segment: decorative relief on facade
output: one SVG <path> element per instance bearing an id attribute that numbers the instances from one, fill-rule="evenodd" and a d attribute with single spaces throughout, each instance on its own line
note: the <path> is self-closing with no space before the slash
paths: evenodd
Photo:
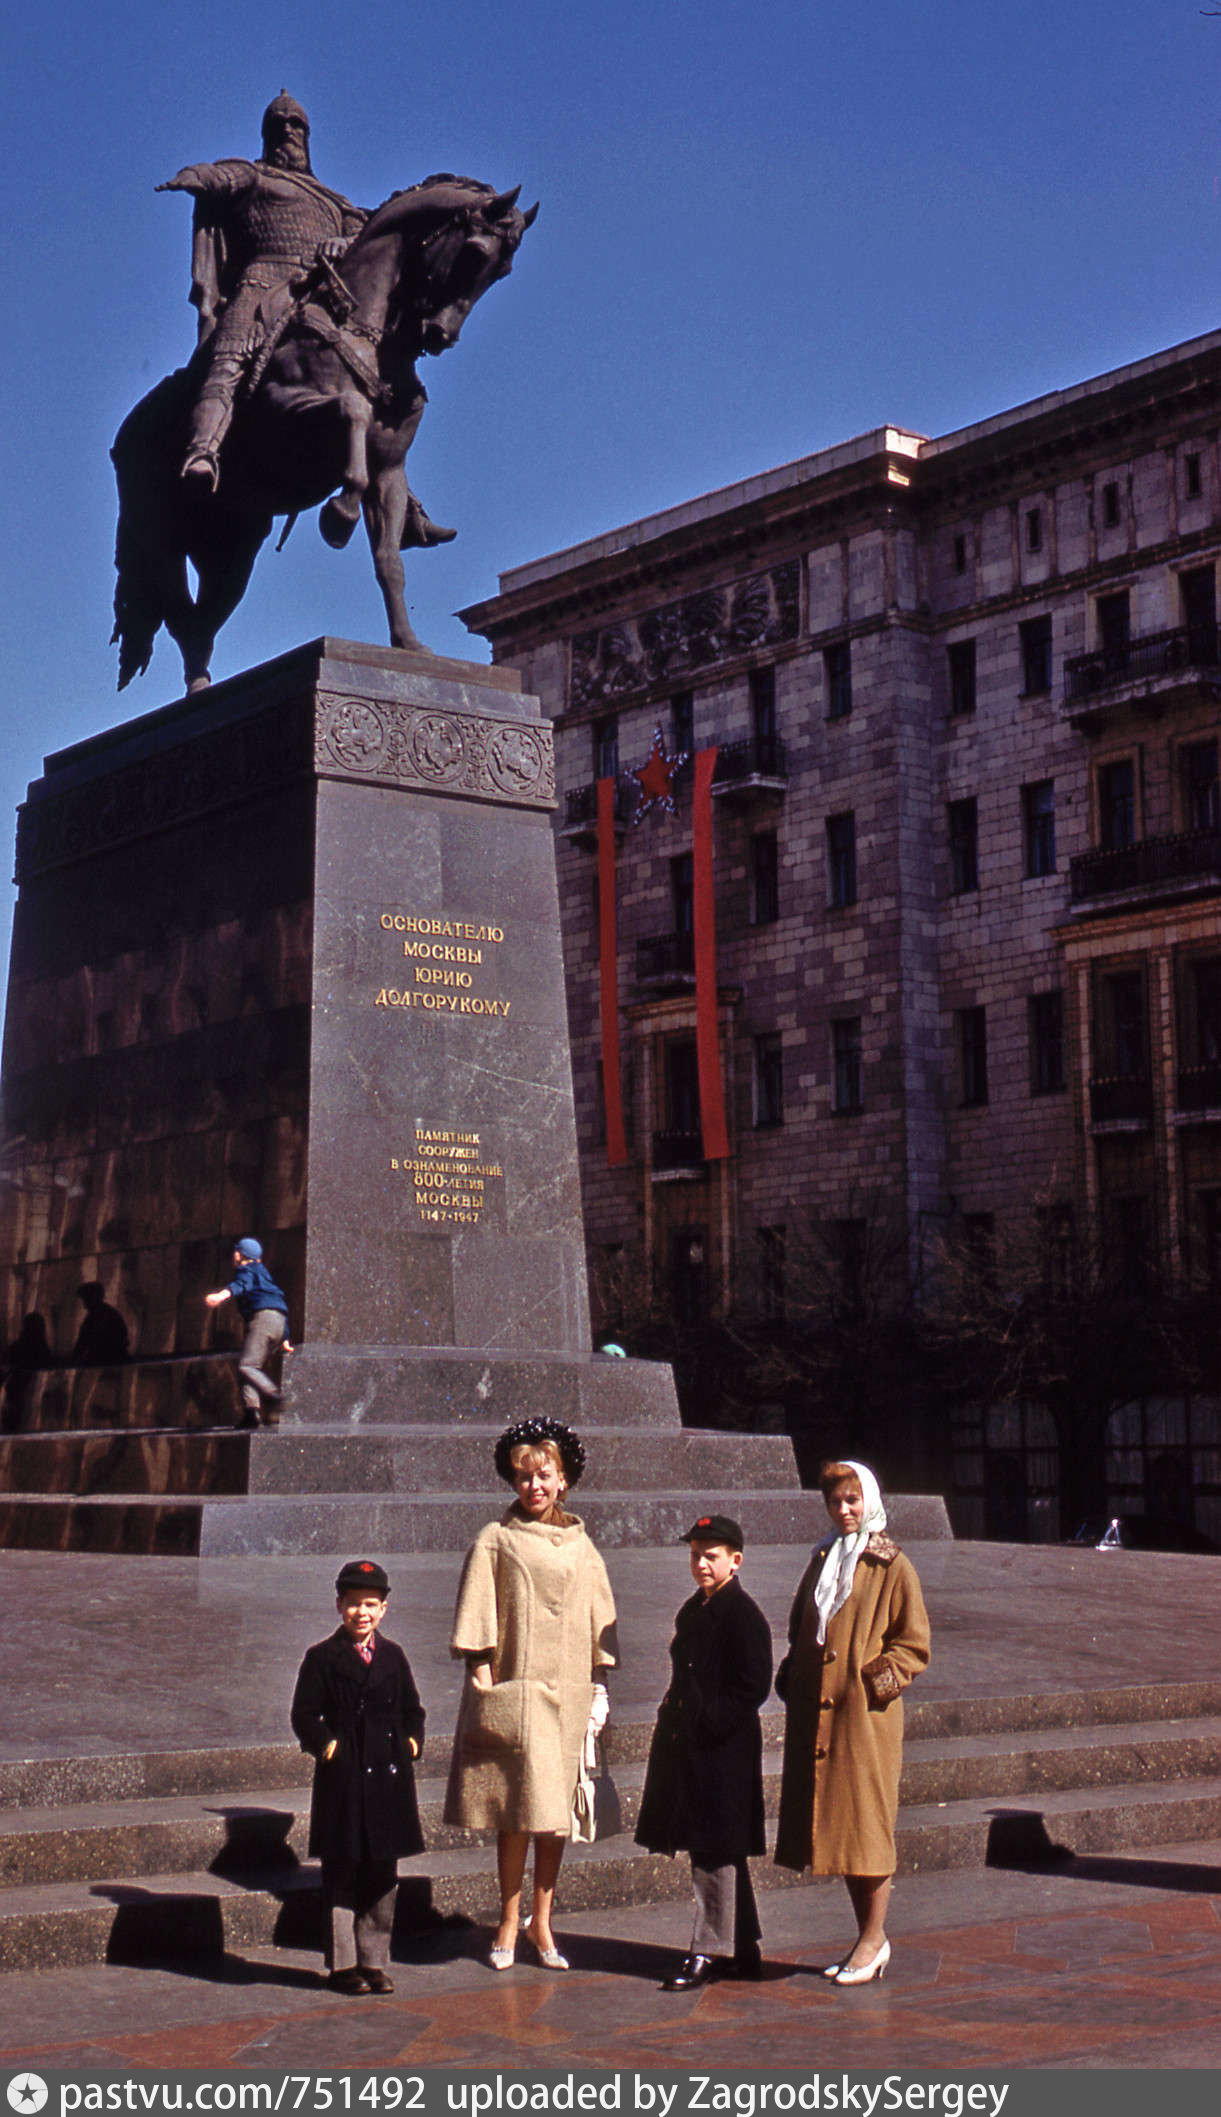
<path id="1" fill-rule="evenodd" d="M 795 639 L 799 629 L 799 562 L 795 559 L 762 573 L 728 585 L 702 589 L 658 609 L 576 637 L 572 644 L 569 705 L 576 708 L 613 701 L 668 680 L 679 680 L 758 648 Z"/>
<path id="2" fill-rule="evenodd" d="M 173 827 L 231 803 L 237 790 L 261 788 L 283 779 L 292 759 L 286 756 L 285 713 L 282 709 L 199 738 L 165 754 L 24 804 L 18 814 L 16 878 L 20 882 L 106 848 Z"/>
<path id="3" fill-rule="evenodd" d="M 553 807 L 555 798 L 554 754 L 550 727 L 495 720 L 487 716 L 421 708 L 391 701 L 357 700 L 319 693 L 315 737 L 315 764 L 318 771 L 403 785 L 431 787 L 529 806 Z"/>

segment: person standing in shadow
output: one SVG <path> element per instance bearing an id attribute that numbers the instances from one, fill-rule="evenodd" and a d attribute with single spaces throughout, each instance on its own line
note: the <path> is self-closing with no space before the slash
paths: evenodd
<path id="1" fill-rule="evenodd" d="M 77 1297 L 86 1310 L 68 1363 L 73 1366 L 112 1366 L 125 1362 L 129 1355 L 129 1337 L 128 1326 L 119 1311 L 106 1301 L 103 1287 L 98 1280 L 83 1282 L 77 1289 Z"/>
<path id="2" fill-rule="evenodd" d="M 49 1341 L 46 1322 L 40 1312 L 29 1312 L 24 1316 L 19 1336 L 10 1343 L 7 1350 L 2 1402 L 0 1406 L 0 1430 L 9 1433 L 21 1430 L 33 1375 L 54 1365 L 54 1356 Z"/>

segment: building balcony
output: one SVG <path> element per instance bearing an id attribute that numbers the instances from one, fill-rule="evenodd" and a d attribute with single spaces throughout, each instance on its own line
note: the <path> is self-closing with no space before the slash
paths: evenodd
<path id="1" fill-rule="evenodd" d="M 1153 1085 L 1149 1075 L 1092 1076 L 1089 1085 L 1091 1126 L 1096 1127 L 1119 1127 L 1125 1129 L 1143 1129 L 1151 1123 L 1153 1111 Z"/>
<path id="2" fill-rule="evenodd" d="M 687 987 L 694 984 L 694 935 L 690 932 L 676 932 L 637 939 L 636 946 L 636 983 L 650 987 Z"/>
<path id="3" fill-rule="evenodd" d="M 1200 1118 L 1206 1116 L 1212 1119 L 1221 1118 L 1221 1061 L 1211 1061 L 1188 1067 L 1180 1067 L 1177 1076 L 1177 1103 L 1176 1116 Z"/>
<path id="4" fill-rule="evenodd" d="M 1221 828 L 1210 828 L 1144 839 L 1128 846 L 1079 854 L 1070 861 L 1070 896 L 1074 907 L 1085 905 L 1118 910 L 1146 900 L 1203 893 L 1221 887 Z"/>
<path id="5" fill-rule="evenodd" d="M 757 735 L 734 742 L 719 745 L 712 781 L 712 793 L 719 798 L 748 799 L 760 794 L 776 799 L 782 798 L 787 787 L 788 772 L 784 746 L 778 737 Z"/>
<path id="6" fill-rule="evenodd" d="M 1088 654 L 1069 658 L 1065 665 L 1064 710 L 1073 721 L 1087 721 L 1138 697 L 1168 703 L 1206 688 L 1210 693 L 1221 687 L 1221 629 L 1215 624 L 1201 624 L 1145 635 Z"/>
<path id="7" fill-rule="evenodd" d="M 560 836 L 580 844 L 594 845 L 597 835 L 597 781 L 569 790 L 565 798 L 564 821 L 560 829 Z M 623 831 L 630 819 L 633 805 L 631 793 L 621 778 L 615 781 L 613 812 L 616 835 Z"/>
<path id="8" fill-rule="evenodd" d="M 667 1130 L 653 1133 L 652 1142 L 652 1169 L 655 1176 L 676 1176 L 702 1173 L 705 1167 L 702 1134 L 699 1130 Z"/>

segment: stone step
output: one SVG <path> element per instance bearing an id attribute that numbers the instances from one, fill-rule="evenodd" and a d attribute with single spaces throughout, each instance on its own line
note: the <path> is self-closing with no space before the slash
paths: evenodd
<path id="1" fill-rule="evenodd" d="M 290 1411 L 277 1432 L 177 1432 L 129 1427 L 83 1432 L 41 1432 L 0 1438 L 0 1493 L 74 1497 L 137 1495 L 168 1497 L 377 1493 L 411 1495 L 443 1489 L 471 1492 L 487 1486 L 493 1474 L 488 1434 L 434 1423 L 356 1432 L 349 1426 L 304 1428 Z M 690 1430 L 662 1433 L 634 1428 L 599 1428 L 581 1490 L 582 1501 L 589 1491 L 680 1486 L 701 1491 L 800 1490 L 793 1449 L 785 1436 L 754 1437 Z"/>
<path id="2" fill-rule="evenodd" d="M 485 1481 L 477 1491 L 430 1494 L 427 1501 L 351 1492 L 217 1497 L 95 1494 L 79 1499 L 67 1494 L 9 1494 L 0 1499 L 0 1546 L 13 1549 L 214 1557 L 224 1556 L 341 1555 L 355 1548 L 374 1548 L 384 1555 L 465 1550 L 488 1520 L 488 1489 Z M 731 1501 L 749 1543 L 810 1545 L 826 1532 L 826 1515 L 819 1493 L 799 1489 L 741 1491 L 724 1496 L 701 1489 L 582 1493 L 580 1512 L 593 1538 L 605 1550 L 679 1541 L 694 1516 L 720 1499 Z M 892 1533 L 906 1543 L 949 1537 L 948 1520 L 940 1497 L 900 1496 L 887 1499 Z"/>
<path id="3" fill-rule="evenodd" d="M 450 1428 L 471 1426 L 493 1434 L 517 1419 L 536 1413 L 562 1418 L 579 1429 L 644 1425 L 680 1431 L 678 1403 L 671 1369 L 661 1363 L 612 1357 L 522 1356 L 433 1348 L 408 1353 L 312 1345 L 303 1347 L 290 1361 L 285 1384 L 294 1417 L 310 1424 L 399 1425 L 417 1421 L 443 1423 Z"/>
<path id="4" fill-rule="evenodd" d="M 280 1869 L 235 1879 L 211 1872 L 151 1873 L 138 1881 L 60 1881 L 0 1889 L 0 1969 L 210 1953 L 250 1944 L 317 1945 L 319 1901 L 315 1869 L 285 1863 Z M 1221 1835 L 1221 1778 L 1153 1786 L 1052 1793 L 998 1814 L 991 1800 L 901 1810 L 896 1836 L 899 1874 L 998 1865 L 1037 1865 L 1081 1854 L 1201 1840 Z M 573 1846 L 566 1856 L 557 1926 L 563 1935 L 583 1910 L 685 1897 L 689 1889 L 687 1862 L 639 1852 L 621 1837 L 591 1847 Z M 492 1922 L 495 1915 L 494 1859 L 487 1845 L 450 1851 L 432 1851 L 402 1863 L 397 1924 L 402 1931 L 420 1927 L 440 1916 Z M 765 1888 L 801 1882 L 766 1859 L 754 1863 L 756 1882 Z"/>
<path id="5" fill-rule="evenodd" d="M 1206 1727 L 1221 1718 L 1221 1681 L 1121 1687 L 1109 1690 L 931 1699 L 909 1693 L 905 1703 L 906 1753 L 909 1767 L 924 1745 L 944 1744 L 948 1755 L 968 1754 L 977 1741 L 1002 1756 L 1037 1751 L 1039 1735 L 1070 1731 L 1112 1747 L 1132 1731 L 1172 1721 Z M 207 1794 L 233 1798 L 267 1790 L 300 1788 L 306 1783 L 310 1767 L 295 1743 L 270 1744 L 0 1760 L 0 1813 L 22 1808 L 58 1808 Z M 614 1768 L 646 1759 L 653 1725 L 652 1713 L 627 1715 L 617 1710 L 610 1725 Z M 431 1721 L 424 1777 L 438 1755 L 448 1758 L 452 1729 L 441 1716 Z M 777 1750 L 783 1736 L 783 1713 L 771 1707 L 761 1715 L 766 1749 Z"/>
<path id="6" fill-rule="evenodd" d="M 229 1876 L 306 1859 L 309 1789 L 297 1752 L 297 1780 L 269 1800 L 252 1803 L 249 1793 L 237 1791 L 30 1808 L 14 1813 L 0 1829 L 0 1886 L 207 1868 Z M 991 1735 L 958 1742 L 916 1739 L 906 1745 L 901 1797 L 904 1807 L 946 1808 L 948 1804 L 1105 1787 L 1162 1785 L 1221 1777 L 1221 1717 L 1207 1720 L 1031 1733 L 1015 1749 L 1012 1736 Z M 431 1852 L 447 1851 L 474 1841 L 470 1834 L 448 1829 L 442 1821 L 447 1743 L 439 1761 L 418 1777 L 422 1826 Z M 612 1763 L 626 1831 L 634 1830 L 645 1766 L 640 1756 Z M 774 1816 L 779 1798 L 780 1750 L 770 1748 L 764 1762 L 766 1808 Z"/>
<path id="7" fill-rule="evenodd" d="M 15 1420 L 22 1434 L 134 1427 L 178 1431 L 232 1424 L 242 1416 L 235 1357 L 229 1353 L 134 1361 L 114 1368 L 83 1367 L 36 1370 L 23 1377 Z"/>

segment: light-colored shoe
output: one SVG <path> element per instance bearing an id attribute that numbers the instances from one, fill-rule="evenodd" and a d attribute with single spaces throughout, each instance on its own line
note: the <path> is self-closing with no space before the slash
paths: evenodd
<path id="1" fill-rule="evenodd" d="M 840 1960 L 823 1967 L 821 1973 L 827 1980 L 833 1980 L 837 1978 L 843 1965 Z"/>
<path id="2" fill-rule="evenodd" d="M 548 1971 L 557 1972 L 567 1971 L 570 1967 L 569 1960 L 556 1948 L 543 1949 L 533 1942 L 539 1965 Z"/>
<path id="3" fill-rule="evenodd" d="M 515 1958 L 515 1947 L 505 1947 L 494 1945 L 489 1950 L 488 1961 L 492 1970 L 496 1972 L 503 1972 L 508 1970 L 513 1966 Z"/>
<path id="4" fill-rule="evenodd" d="M 841 1967 L 834 1980 L 837 1985 L 843 1986 L 864 1984 L 873 1981 L 881 1982 L 891 1958 L 891 1947 L 888 1940 L 883 1943 L 875 1956 L 868 1964 L 851 1967 Z"/>

